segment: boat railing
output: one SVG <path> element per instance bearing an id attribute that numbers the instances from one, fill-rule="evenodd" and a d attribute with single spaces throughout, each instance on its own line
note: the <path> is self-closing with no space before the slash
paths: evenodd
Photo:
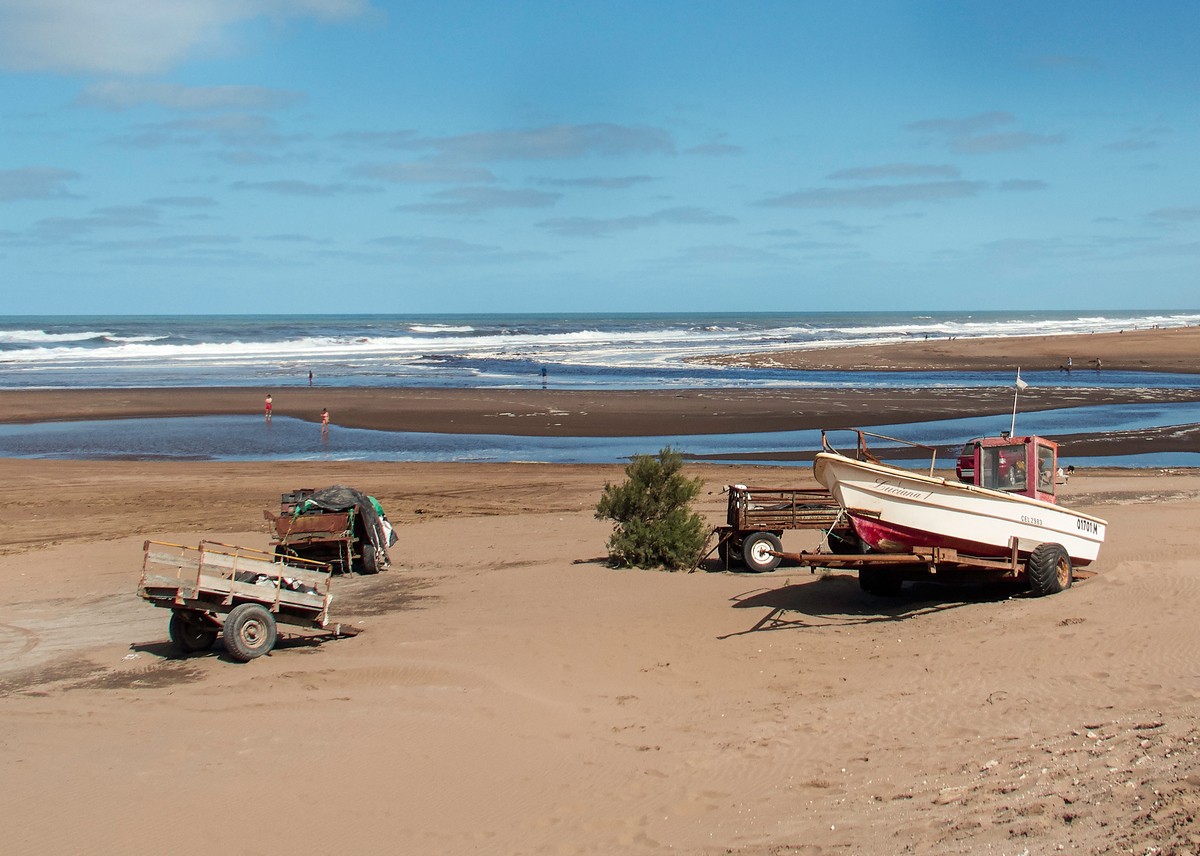
<path id="1" fill-rule="evenodd" d="M 877 457 L 871 452 L 866 443 L 866 438 L 870 437 L 928 451 L 930 455 L 929 474 L 932 478 L 936 467 L 937 447 L 858 429 L 834 429 L 839 430 L 854 431 L 856 435 L 856 448 L 854 458 L 861 461 L 865 460 L 875 463 L 881 463 Z M 821 435 L 822 450 L 849 457 L 832 445 L 827 436 L 827 430 L 822 428 Z"/>

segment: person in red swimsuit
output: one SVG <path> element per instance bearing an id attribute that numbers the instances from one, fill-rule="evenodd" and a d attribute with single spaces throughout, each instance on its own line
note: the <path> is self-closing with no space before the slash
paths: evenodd
<path id="1" fill-rule="evenodd" d="M 270 420 L 272 416 L 272 396 L 268 393 L 265 399 L 265 419 Z"/>

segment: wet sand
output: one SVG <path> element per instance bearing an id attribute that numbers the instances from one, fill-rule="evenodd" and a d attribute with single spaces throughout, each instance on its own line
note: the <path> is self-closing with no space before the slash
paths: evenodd
<path id="1" fill-rule="evenodd" d="M 1014 371 L 1019 367 L 1029 371 L 1065 371 L 1070 360 L 1072 373 L 1084 372 L 1101 379 L 1104 371 L 1137 371 L 1192 374 L 1200 372 L 1200 327 L 1182 327 L 1085 334 L 969 339 L 925 339 L 914 335 L 911 341 L 881 346 L 839 347 L 706 358 L 698 360 L 709 364 L 817 370 L 925 371 L 934 370 L 963 371 Z"/>
<path id="2" fill-rule="evenodd" d="M 333 425 L 381 430 L 532 436 L 657 436 L 742 433 L 856 427 L 1008 413 L 1013 405 L 1011 389 L 884 389 L 620 391 L 407 389 L 273 389 L 273 413 L 319 423 L 321 408 L 329 408 Z M 240 414 L 262 415 L 262 397 L 256 390 L 224 389 L 9 391 L 0 394 L 4 406 L 0 421 L 21 422 Z M 1022 412 L 1086 405 L 1200 401 L 1200 390 L 1172 389 L 1119 390 L 1058 388 L 1031 388 L 1021 395 Z M 1139 434 L 1110 438 L 1111 454 L 1158 450 L 1195 450 L 1189 438 L 1166 435 L 1154 439 L 1154 449 L 1137 447 L 1150 437 Z"/>

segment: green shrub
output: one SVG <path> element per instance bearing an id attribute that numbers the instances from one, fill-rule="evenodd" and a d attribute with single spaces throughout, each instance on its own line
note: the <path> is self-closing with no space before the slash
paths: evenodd
<path id="1" fill-rule="evenodd" d="M 625 469 L 626 481 L 617 487 L 607 482 L 595 513 L 596 518 L 614 520 L 613 533 L 608 542 L 609 560 L 615 566 L 683 568 L 691 568 L 706 541 L 707 533 L 699 515 L 690 511 L 689 504 L 699 493 L 702 482 L 701 478 L 689 479 L 681 475 L 682 456 L 667 446 L 656 455 L 635 455 Z"/>

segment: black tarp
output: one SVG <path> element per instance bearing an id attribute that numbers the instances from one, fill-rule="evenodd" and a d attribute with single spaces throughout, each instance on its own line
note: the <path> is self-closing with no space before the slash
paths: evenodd
<path id="1" fill-rule="evenodd" d="M 388 538 L 380 515 L 372 498 L 359 490 L 339 485 L 335 485 L 313 492 L 296 505 L 296 515 L 302 515 L 305 511 L 318 510 L 336 512 L 346 511 L 353 508 L 363 523 L 371 545 L 374 549 L 375 561 L 378 570 L 383 570 L 391 564 L 388 552 Z"/>

